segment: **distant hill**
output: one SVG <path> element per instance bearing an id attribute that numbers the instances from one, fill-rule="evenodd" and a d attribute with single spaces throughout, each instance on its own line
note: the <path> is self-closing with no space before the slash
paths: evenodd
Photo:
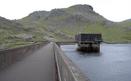
<path id="1" fill-rule="evenodd" d="M 27 23 L 38 22 L 44 25 L 52 27 L 53 25 L 54 29 L 56 26 L 56 28 L 60 27 L 61 28 L 66 26 L 69 27 L 76 27 L 86 25 L 91 23 L 95 23 L 100 22 L 98 23 L 108 24 L 112 22 L 110 21 L 109 21 L 102 16 L 97 13 L 94 10 L 93 12 L 93 8 L 89 5 L 74 5 L 76 6 L 72 6 L 68 8 L 58 9 L 54 9 L 50 11 L 37 11 L 32 13 L 28 16 L 20 20 L 23 23 Z"/>
<path id="2" fill-rule="evenodd" d="M 0 44 L 1 46 L 5 45 L 9 43 L 11 45 L 7 45 L 7 47 L 10 46 L 15 45 L 13 44 L 18 43 L 16 46 L 19 44 L 28 44 L 36 42 L 45 41 L 43 40 L 56 41 L 64 41 L 73 40 L 75 34 L 82 32 L 87 33 L 102 33 L 104 41 L 111 42 L 121 43 L 122 42 L 131 42 L 131 20 L 127 20 L 122 22 L 112 22 L 105 18 L 101 15 L 94 11 L 92 6 L 88 5 L 76 5 L 66 8 L 58 9 L 54 9 L 50 11 L 36 11 L 21 19 L 17 20 L 13 20 L 13 21 L 0 17 L 0 36 L 1 36 L 0 40 Z"/>
<path id="3" fill-rule="evenodd" d="M 7 44 L 12 43 L 17 43 L 15 42 L 19 40 L 15 38 L 15 35 L 22 33 L 24 33 L 25 29 L 24 29 L 23 25 L 13 21 L 6 19 L 2 17 L 0 17 L 0 49 L 4 48 L 8 46 Z M 21 41 L 20 39 L 19 41 Z"/>

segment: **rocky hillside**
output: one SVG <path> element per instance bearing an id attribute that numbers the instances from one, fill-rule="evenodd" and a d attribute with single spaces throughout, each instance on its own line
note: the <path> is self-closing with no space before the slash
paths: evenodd
<path id="1" fill-rule="evenodd" d="M 130 29 L 131 24 L 129 24 L 130 21 L 128 19 L 128 23 L 126 22 L 120 22 L 118 23 L 110 21 L 105 18 L 99 14 L 94 11 L 92 6 L 88 5 L 75 5 L 70 7 L 61 9 L 54 9 L 50 11 L 37 11 L 32 13 L 28 16 L 23 18 L 23 19 L 18 20 L 18 22 L 26 26 L 36 28 L 38 27 L 47 29 L 47 30 L 56 32 L 60 35 L 61 35 L 60 33 L 64 34 L 66 36 L 71 38 L 74 37 L 75 34 L 80 32 L 84 32 L 89 33 L 87 32 L 94 33 L 102 33 L 105 41 L 114 42 L 130 42 L 131 40 L 130 40 L 131 38 L 130 31 L 127 30 Z"/>
<path id="2" fill-rule="evenodd" d="M 24 33 L 25 31 L 24 27 L 23 26 L 23 25 L 13 21 L 6 19 L 2 17 L 0 17 L 0 49 L 4 48 L 8 45 L 7 44 L 11 43 L 15 43 L 15 41 L 19 39 L 15 38 L 17 34 Z"/>
<path id="3" fill-rule="evenodd" d="M 56 28 L 69 27 L 67 28 L 73 27 L 84 26 L 91 23 L 95 23 L 100 22 L 98 23 L 108 24 L 112 22 L 110 21 L 109 21 L 94 11 L 93 12 L 93 8 L 89 5 L 74 5 L 76 6 L 72 6 L 68 8 L 60 9 L 54 9 L 50 11 L 37 11 L 32 13 L 28 16 L 20 20 L 20 22 L 25 24 L 27 23 L 38 22 L 43 25 L 50 27 Z"/>
<path id="4" fill-rule="evenodd" d="M 121 22 L 118 23 L 110 21 L 105 18 L 99 14 L 94 11 L 92 6 L 88 5 L 76 5 L 66 8 L 58 9 L 54 9 L 50 11 L 36 11 L 21 19 L 17 20 L 13 20 L 13 21 L 0 17 L 0 48 L 7 47 L 11 47 L 15 45 L 16 46 L 26 44 L 34 43 L 47 40 L 54 41 L 64 41 L 73 40 L 75 34 L 80 33 L 78 32 L 91 33 L 102 33 L 104 41 L 111 42 L 131 42 L 131 20 L 128 20 Z"/>

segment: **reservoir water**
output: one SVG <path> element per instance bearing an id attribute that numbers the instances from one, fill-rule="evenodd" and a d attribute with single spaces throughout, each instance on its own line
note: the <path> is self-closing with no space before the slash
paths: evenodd
<path id="1" fill-rule="evenodd" d="M 77 45 L 65 45 L 61 46 L 62 49 L 69 58 L 74 62 L 87 77 L 92 81 L 131 81 L 131 44 L 101 44 L 101 52 L 99 53 L 84 53 L 76 51 L 77 47 Z"/>

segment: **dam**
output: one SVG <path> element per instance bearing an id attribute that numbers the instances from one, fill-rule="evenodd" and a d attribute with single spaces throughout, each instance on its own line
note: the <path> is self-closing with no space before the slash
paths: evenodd
<path id="1" fill-rule="evenodd" d="M 51 42 L 52 43 L 47 42 L 43 42 L 45 43 L 31 45 L 29 46 L 22 47 L 13 49 L 9 49 L 0 51 L 0 81 L 89 81 L 79 69 L 75 65 L 64 53 L 55 43 Z"/>
<path id="2" fill-rule="evenodd" d="M 130 71 L 131 65 L 130 66 L 131 59 L 131 55 L 130 54 L 131 52 L 130 47 L 131 49 L 131 44 L 123 45 L 125 44 L 102 44 L 100 53 L 84 53 L 76 51 L 77 45 L 76 46 L 73 42 L 74 45 L 63 45 L 59 46 L 55 43 L 51 42 L 44 42 L 42 43 L 13 49 L 9 49 L 0 51 L 0 81 L 131 81 L 131 69 Z M 60 43 L 63 44 L 65 43 Z"/>

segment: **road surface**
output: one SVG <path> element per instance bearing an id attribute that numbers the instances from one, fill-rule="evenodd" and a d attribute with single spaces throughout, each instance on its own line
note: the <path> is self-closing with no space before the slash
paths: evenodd
<path id="1" fill-rule="evenodd" d="M 56 72 L 55 65 L 54 56 L 53 49 L 51 45 L 52 44 L 49 44 L 45 46 L 34 52 L 34 53 L 27 57 L 23 59 L 23 60 L 16 63 L 10 66 L 6 69 L 0 72 L 0 81 L 56 81 Z"/>

